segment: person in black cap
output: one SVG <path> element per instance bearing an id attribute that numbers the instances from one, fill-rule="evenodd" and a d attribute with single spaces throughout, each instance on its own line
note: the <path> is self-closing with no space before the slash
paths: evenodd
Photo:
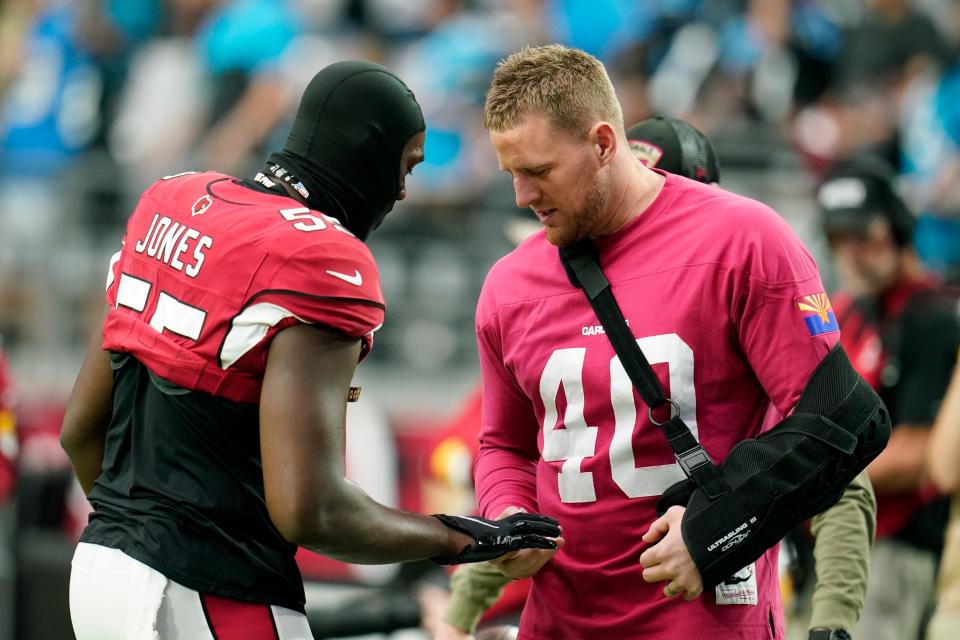
<path id="1" fill-rule="evenodd" d="M 423 159 L 424 123 L 416 98 L 400 79 L 381 65 L 357 61 L 334 64 L 317 73 L 306 89 L 286 144 L 251 181 L 212 172 L 171 175 L 147 188 L 128 222 L 123 246 L 110 263 L 106 295 L 108 307 L 102 330 L 94 339 L 67 406 L 60 440 L 94 509 L 74 556 L 70 592 L 71 617 L 78 640 L 236 638 L 310 639 L 302 581 L 293 556 L 298 544 L 351 563 L 386 563 L 433 557 L 442 563 L 477 562 L 522 547 L 555 548 L 559 530 L 555 520 L 527 513 L 498 521 L 401 512 L 375 502 L 344 477 L 344 432 L 346 405 L 359 391 L 349 386 L 357 364 L 371 349 L 373 332 L 383 323 L 384 307 L 376 264 L 363 241 L 406 192 L 405 175 Z"/>
<path id="2" fill-rule="evenodd" d="M 863 612 L 853 637 L 886 640 L 919 637 L 934 601 L 936 561 L 942 547 L 947 505 L 936 497 L 925 476 L 925 456 L 931 425 L 949 381 L 960 339 L 956 316 L 936 279 L 922 267 L 912 246 L 913 216 L 895 189 L 892 171 L 884 162 L 869 156 L 856 156 L 838 163 L 819 187 L 817 195 L 823 225 L 843 287 L 833 298 L 835 315 L 842 328 L 841 342 L 858 372 L 878 392 L 889 410 L 894 428 L 887 448 L 867 469 L 877 495 L 877 540 L 872 553 L 870 578 Z"/>
<path id="3" fill-rule="evenodd" d="M 720 180 L 719 164 L 715 150 L 709 138 L 691 124 L 674 118 L 657 116 L 637 123 L 626 129 L 626 136 L 632 152 L 646 167 L 659 169 L 708 184 L 718 184 Z"/>
<path id="4" fill-rule="evenodd" d="M 829 241 L 847 293 L 857 296 L 874 296 L 891 287 L 899 278 L 924 279 L 926 275 L 912 247 L 914 217 L 895 190 L 892 170 L 880 159 L 866 154 L 842 160 L 834 167 L 818 189 L 818 203 L 821 210 L 823 227 Z"/>

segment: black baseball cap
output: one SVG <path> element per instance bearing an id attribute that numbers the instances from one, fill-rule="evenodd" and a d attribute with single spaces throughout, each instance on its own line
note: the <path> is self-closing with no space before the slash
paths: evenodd
<path id="1" fill-rule="evenodd" d="M 859 155 L 839 161 L 829 172 L 818 188 L 817 201 L 820 210 L 822 226 L 826 234 L 848 233 L 865 234 L 878 217 L 887 220 L 897 245 L 904 246 L 912 239 L 914 219 L 907 206 L 896 190 L 893 169 L 882 160 L 873 156 Z"/>
<path id="2" fill-rule="evenodd" d="M 637 158 L 647 166 L 705 183 L 719 182 L 719 169 L 717 157 L 712 144 L 705 134 L 684 121 L 668 117 L 658 116 L 636 123 L 627 129 L 626 134 L 631 150 Z"/>

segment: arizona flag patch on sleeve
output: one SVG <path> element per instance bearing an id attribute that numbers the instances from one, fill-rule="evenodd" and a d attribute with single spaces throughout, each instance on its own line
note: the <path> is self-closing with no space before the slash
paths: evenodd
<path id="1" fill-rule="evenodd" d="M 826 293 L 820 292 L 814 294 L 797 297 L 795 301 L 802 315 L 811 337 L 839 331 L 839 325 Z"/>

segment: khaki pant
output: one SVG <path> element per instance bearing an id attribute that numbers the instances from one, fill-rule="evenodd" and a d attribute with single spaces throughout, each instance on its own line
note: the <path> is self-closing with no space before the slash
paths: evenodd
<path id="1" fill-rule="evenodd" d="M 936 561 L 933 553 L 919 549 L 891 539 L 876 540 L 871 556 L 871 566 L 866 601 L 853 637 L 868 640 L 920 640 L 924 621 L 935 604 L 935 591 Z M 951 640 L 956 640 L 960 635 L 950 635 Z"/>
<path id="2" fill-rule="evenodd" d="M 927 632 L 926 640 L 955 640 L 960 638 L 960 613 L 945 613 L 938 610 L 934 615 L 930 622 Z"/>

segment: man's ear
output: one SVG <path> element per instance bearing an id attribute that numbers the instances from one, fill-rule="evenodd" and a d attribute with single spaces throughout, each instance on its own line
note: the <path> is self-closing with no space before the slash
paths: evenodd
<path id="1" fill-rule="evenodd" d="M 593 125 L 589 131 L 588 136 L 595 149 L 600 166 L 604 166 L 612 162 L 618 147 L 618 137 L 615 128 L 608 122 L 600 121 Z"/>

